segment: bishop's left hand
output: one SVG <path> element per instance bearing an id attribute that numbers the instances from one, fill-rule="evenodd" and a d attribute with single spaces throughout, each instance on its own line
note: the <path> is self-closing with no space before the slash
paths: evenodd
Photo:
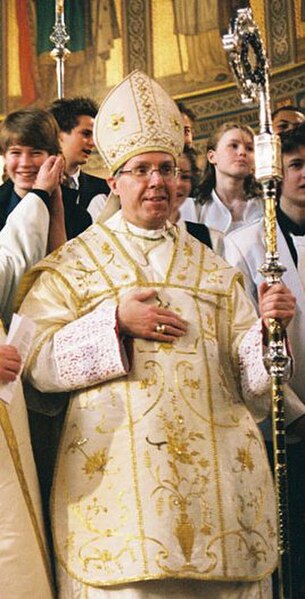
<path id="1" fill-rule="evenodd" d="M 260 315 L 264 322 L 264 325 L 269 328 L 269 318 L 280 320 L 283 330 L 287 327 L 289 323 L 295 314 L 296 303 L 296 299 L 288 287 L 282 283 L 277 283 L 269 287 L 266 282 L 262 282 L 258 289 L 259 307 Z"/>

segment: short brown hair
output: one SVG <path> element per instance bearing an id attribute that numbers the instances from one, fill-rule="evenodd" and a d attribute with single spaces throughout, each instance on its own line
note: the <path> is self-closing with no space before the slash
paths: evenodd
<path id="1" fill-rule="evenodd" d="M 31 109 L 24 109 L 12 112 L 8 115 L 1 124 L 0 131 L 0 150 L 3 155 L 11 145 L 18 144 L 46 151 L 51 155 L 60 153 L 59 136 L 59 129 L 56 120 L 48 111 L 36 108 Z"/>
<path id="2" fill-rule="evenodd" d="M 55 117 L 61 131 L 69 133 L 79 124 L 79 119 L 83 116 L 88 116 L 94 118 L 96 117 L 98 110 L 98 106 L 94 100 L 88 97 L 81 97 L 67 98 L 56 99 L 48 108 L 49 112 Z"/>

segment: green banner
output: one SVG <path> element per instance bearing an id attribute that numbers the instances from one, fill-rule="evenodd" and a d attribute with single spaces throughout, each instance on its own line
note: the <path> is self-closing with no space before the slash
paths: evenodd
<path id="1" fill-rule="evenodd" d="M 90 10 L 90 2 L 83 0 L 65 0 L 64 5 L 64 18 L 67 32 L 70 37 L 70 39 L 65 46 L 72 52 L 77 52 L 85 50 L 92 42 Z M 38 55 L 48 52 L 54 48 L 54 46 L 49 39 L 54 27 L 55 21 L 55 0 L 36 0 L 37 28 L 37 39 L 36 46 Z"/>

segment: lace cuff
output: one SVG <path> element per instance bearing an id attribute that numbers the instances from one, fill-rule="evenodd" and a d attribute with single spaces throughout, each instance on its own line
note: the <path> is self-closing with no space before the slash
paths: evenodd
<path id="1" fill-rule="evenodd" d="M 89 386 L 126 375 L 129 369 L 129 363 L 124 344 L 119 339 L 117 325 L 117 307 L 113 306 L 106 308 L 100 308 L 66 325 L 54 335 L 54 347 L 55 361 L 59 377 L 63 388 L 76 389 Z"/>
<path id="2" fill-rule="evenodd" d="M 263 360 L 264 347 L 263 343 L 264 339 L 264 334 L 263 323 L 260 318 L 249 330 L 242 339 L 238 350 L 241 381 L 242 389 L 244 397 L 258 396 L 266 392 L 270 387 L 270 377 L 264 365 Z M 287 365 L 284 380 L 286 381 L 291 377 L 292 371 L 292 362 L 290 348 L 287 338 L 285 338 L 286 351 L 290 358 Z"/>
<path id="3" fill-rule="evenodd" d="M 257 396 L 269 390 L 270 386 L 270 378 L 264 365 L 263 360 L 263 324 L 261 319 L 258 319 L 255 323 L 244 336 L 238 348 L 240 372 L 243 395 L 245 398 L 253 395 Z"/>

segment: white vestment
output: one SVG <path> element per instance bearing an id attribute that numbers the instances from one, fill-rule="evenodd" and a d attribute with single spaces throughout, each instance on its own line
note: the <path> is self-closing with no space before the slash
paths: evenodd
<path id="1" fill-rule="evenodd" d="M 92 218 L 92 221 L 95 222 L 98 218 L 102 209 L 105 207 L 107 200 L 108 196 L 105 194 L 97 194 L 97 195 L 93 197 L 88 206 L 87 209 Z"/>
<path id="2" fill-rule="evenodd" d="M 42 519 L 38 484 L 31 446 L 27 415 L 21 384 L 18 383 L 12 401 L 9 405 L 0 399 L 0 503 L 1 507 L 0 526 L 0 599 L 53 599 L 48 559 Z M 0 343 L 5 344 L 5 336 L 0 324 Z"/>
<path id="3" fill-rule="evenodd" d="M 0 315 L 7 324 L 12 316 L 14 300 L 17 288 L 24 273 L 45 256 L 47 248 L 49 225 L 49 213 L 47 208 L 43 201 L 34 192 L 29 192 L 18 204 L 10 214 L 7 219 L 6 224 L 0 232 Z"/>
<path id="4" fill-rule="evenodd" d="M 305 293 L 301 278 L 293 260 L 285 238 L 279 226 L 277 224 L 277 233 L 278 249 L 280 261 L 287 269 L 283 275 L 283 281 L 294 294 L 297 300 L 296 313 L 287 328 L 288 335 L 295 361 L 293 375 L 288 384 L 296 394 L 287 393 L 285 411 L 286 424 L 288 425 L 298 418 L 305 414 L 305 387 L 304 382 L 305 360 L 304 342 L 305 336 Z M 244 273 L 246 290 L 257 308 L 257 287 L 265 279 L 258 270 L 265 261 L 264 228 L 263 218 L 256 223 L 233 232 L 224 239 L 226 260 Z M 270 431 L 266 430 L 266 437 L 271 438 Z"/>
<path id="5" fill-rule="evenodd" d="M 268 578 L 276 563 L 276 528 L 272 477 L 266 459 L 263 440 L 254 420 L 264 419 L 270 408 L 269 379 L 263 366 L 260 330 L 261 326 L 239 282 L 239 273 L 181 228 L 168 224 L 161 232 L 142 231 L 126 224 L 119 210 L 104 226 L 96 223 L 76 239 L 60 248 L 29 273 L 29 280 L 38 277 L 20 310 L 35 320 L 37 327 L 36 347 L 27 365 L 27 373 L 32 383 L 43 391 L 67 390 L 72 392 L 59 452 L 52 498 L 52 514 L 55 548 L 59 566 L 68 574 L 59 578 L 62 598 L 72 597 L 79 582 L 79 597 L 103 597 L 102 590 L 123 585 L 125 591 L 137 581 L 159 580 L 159 597 L 166 596 L 161 579 L 202 580 L 234 587 L 236 580 L 241 582 L 233 597 L 245 597 L 245 588 L 254 587 L 258 599 L 259 582 Z M 189 324 L 187 334 L 171 344 L 139 339 L 120 341 L 117 332 L 117 303 L 130 290 L 157 289 L 159 301 L 181 315 Z"/>
<path id="6" fill-rule="evenodd" d="M 263 201 L 259 198 L 252 198 L 245 201 L 245 209 L 244 209 L 242 221 L 238 222 L 233 221 L 231 212 L 228 208 L 220 199 L 214 190 L 212 190 L 211 195 L 202 205 L 198 207 L 199 214 L 198 218 L 198 222 L 203 223 L 207 226 L 217 229 L 224 233 L 226 235 L 230 232 L 244 225 L 254 223 L 262 217 L 263 213 Z"/>

